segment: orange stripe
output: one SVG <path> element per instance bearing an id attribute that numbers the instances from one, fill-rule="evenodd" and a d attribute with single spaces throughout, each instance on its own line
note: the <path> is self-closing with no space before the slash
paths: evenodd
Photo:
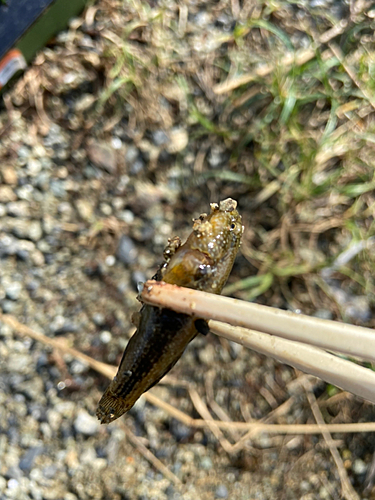
<path id="1" fill-rule="evenodd" d="M 23 58 L 23 56 L 20 50 L 18 49 L 11 49 L 3 58 L 0 62 L 0 72 L 11 59 L 20 57 Z"/>

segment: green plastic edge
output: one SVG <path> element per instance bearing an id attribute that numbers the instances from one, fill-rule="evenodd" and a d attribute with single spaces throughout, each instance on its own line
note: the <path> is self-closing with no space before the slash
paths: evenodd
<path id="1" fill-rule="evenodd" d="M 13 48 L 19 49 L 28 64 L 32 60 L 37 52 L 45 46 L 52 37 L 67 27 L 69 20 L 81 13 L 87 3 L 92 3 L 92 0 L 56 0 L 53 4 L 46 8 L 41 15 L 25 32 L 17 41 Z M 0 89 L 0 96 L 5 91 L 9 89 L 12 84 L 23 71 L 17 71 L 10 79 L 5 86 Z"/>
<path id="2" fill-rule="evenodd" d="M 88 0 L 56 0 L 53 4 L 46 9 L 42 14 L 22 36 L 15 45 L 22 53 L 28 63 L 32 60 L 38 50 L 44 47 L 53 36 L 67 27 L 68 20 L 77 15 L 82 11 Z"/>

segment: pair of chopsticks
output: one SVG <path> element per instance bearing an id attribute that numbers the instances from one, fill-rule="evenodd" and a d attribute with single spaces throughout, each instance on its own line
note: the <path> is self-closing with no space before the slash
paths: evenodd
<path id="1" fill-rule="evenodd" d="M 141 301 L 154 306 L 163 307 L 208 320 L 210 331 L 215 334 L 271 357 L 279 361 L 316 376 L 332 384 L 370 401 L 375 403 L 375 372 L 334 354 L 339 353 L 366 361 L 375 362 L 375 332 L 371 329 L 308 316 L 248 302 L 150 280 L 146 282 L 140 295 Z"/>

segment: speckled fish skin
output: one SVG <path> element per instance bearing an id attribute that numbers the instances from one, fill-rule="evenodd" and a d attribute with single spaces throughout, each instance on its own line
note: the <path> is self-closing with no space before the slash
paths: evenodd
<path id="1" fill-rule="evenodd" d="M 168 309 L 143 305 L 140 311 L 138 329 L 129 341 L 122 358 L 117 374 L 103 395 L 98 406 L 97 415 L 101 423 L 110 423 L 128 411 L 142 394 L 153 386 L 171 369 L 181 356 L 187 345 L 198 333 L 198 320 L 184 314 L 177 313 Z M 166 261 L 159 270 L 154 279 L 172 284 L 219 294 L 224 286 L 231 271 L 240 244 L 243 228 L 240 215 L 236 209 L 237 202 L 230 198 L 217 204 L 211 204 L 211 212 L 208 216 L 204 214 L 194 221 L 193 231 L 183 245 L 179 245 L 178 239 L 172 240 L 165 251 Z"/>

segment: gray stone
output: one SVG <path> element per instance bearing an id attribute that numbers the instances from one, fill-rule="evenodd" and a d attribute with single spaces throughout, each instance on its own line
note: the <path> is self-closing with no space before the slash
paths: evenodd
<path id="1" fill-rule="evenodd" d="M 112 148 L 106 144 L 102 143 L 93 143 L 88 146 L 87 151 L 88 156 L 91 162 L 96 166 L 100 168 L 104 168 L 106 170 L 110 173 L 115 173 L 117 166 L 116 155 Z"/>
<path id="2" fill-rule="evenodd" d="M 137 249 L 131 238 L 126 235 L 124 235 L 120 238 L 116 254 L 117 258 L 125 265 L 129 265 L 135 262 L 137 258 Z"/>
<path id="3" fill-rule="evenodd" d="M 20 282 L 14 281 L 4 286 L 5 292 L 8 299 L 15 301 L 17 301 L 20 297 L 22 290 L 22 285 Z"/>
<path id="4" fill-rule="evenodd" d="M 9 217 L 5 220 L 4 218 L 4 225 L 7 231 L 11 231 L 17 238 L 26 239 L 30 239 L 34 241 L 38 241 L 42 237 L 43 233 L 40 221 L 36 220 L 28 220 L 18 219 Z M 15 248 L 13 253 L 15 253 Z"/>
<path id="5" fill-rule="evenodd" d="M 19 467 L 22 471 L 27 472 L 29 472 L 32 468 L 34 464 L 35 460 L 37 456 L 43 453 L 43 447 L 41 446 L 38 446 L 30 448 L 22 455 L 22 457 L 19 463 Z"/>
<path id="6" fill-rule="evenodd" d="M 20 201 L 9 202 L 6 206 L 7 211 L 8 215 L 10 215 L 16 217 L 26 218 L 30 216 L 30 205 L 28 201 L 24 200 L 20 200 Z"/>
<path id="7" fill-rule="evenodd" d="M 43 235 L 42 225 L 41 225 L 40 221 L 34 220 L 35 221 L 30 221 L 28 231 L 28 236 L 31 240 L 35 241 L 39 241 Z"/>
<path id="8" fill-rule="evenodd" d="M 125 159 L 128 165 L 132 163 L 137 159 L 139 155 L 139 151 L 136 147 L 131 145 L 131 146 L 128 147 L 125 154 Z"/>
<path id="9" fill-rule="evenodd" d="M 168 143 L 169 139 L 168 135 L 162 130 L 157 130 L 152 133 L 152 137 L 153 141 L 156 146 L 161 146 L 167 143 Z"/>
<path id="10" fill-rule="evenodd" d="M 208 470 L 212 469 L 213 465 L 212 460 L 207 456 L 203 456 L 201 460 L 201 467 L 206 470 Z"/>
<path id="11" fill-rule="evenodd" d="M 50 187 L 53 194 L 58 198 L 62 198 L 66 195 L 65 182 L 66 181 L 60 180 L 52 180 L 50 183 Z"/>
<path id="12" fill-rule="evenodd" d="M 27 172 L 30 176 L 35 177 L 40 172 L 42 168 L 42 164 L 39 160 L 35 159 L 30 159 L 28 163 L 27 164 Z"/>
<path id="13" fill-rule="evenodd" d="M 109 343 L 112 339 L 112 337 L 111 332 L 105 330 L 100 333 L 100 339 L 103 344 L 109 344 Z"/>
<path id="14" fill-rule="evenodd" d="M 93 321 L 97 326 L 101 326 L 105 324 L 105 317 L 102 313 L 98 312 L 97 312 L 93 314 L 92 319 Z"/>
<path id="15" fill-rule="evenodd" d="M 0 302 L 0 306 L 3 312 L 3 313 L 8 314 L 13 312 L 15 308 L 15 304 L 13 301 L 9 300 L 3 300 Z"/>
<path id="16" fill-rule="evenodd" d="M 215 494 L 216 498 L 221 498 L 225 499 L 228 498 L 228 491 L 225 485 L 222 484 L 217 487 Z"/>
<path id="17" fill-rule="evenodd" d="M 98 431 L 99 427 L 99 421 L 94 417 L 88 414 L 85 410 L 81 410 L 78 414 L 74 422 L 74 427 L 77 432 L 89 436 L 94 435 Z"/>
<path id="18" fill-rule="evenodd" d="M 145 164 L 143 160 L 141 159 L 137 159 L 137 160 L 133 162 L 130 166 L 130 172 L 132 175 L 136 175 L 140 173 L 145 168 Z"/>
<path id="19" fill-rule="evenodd" d="M 24 200 L 31 201 L 33 198 L 34 187 L 30 184 L 26 184 L 17 189 L 17 195 L 19 199 Z"/>

